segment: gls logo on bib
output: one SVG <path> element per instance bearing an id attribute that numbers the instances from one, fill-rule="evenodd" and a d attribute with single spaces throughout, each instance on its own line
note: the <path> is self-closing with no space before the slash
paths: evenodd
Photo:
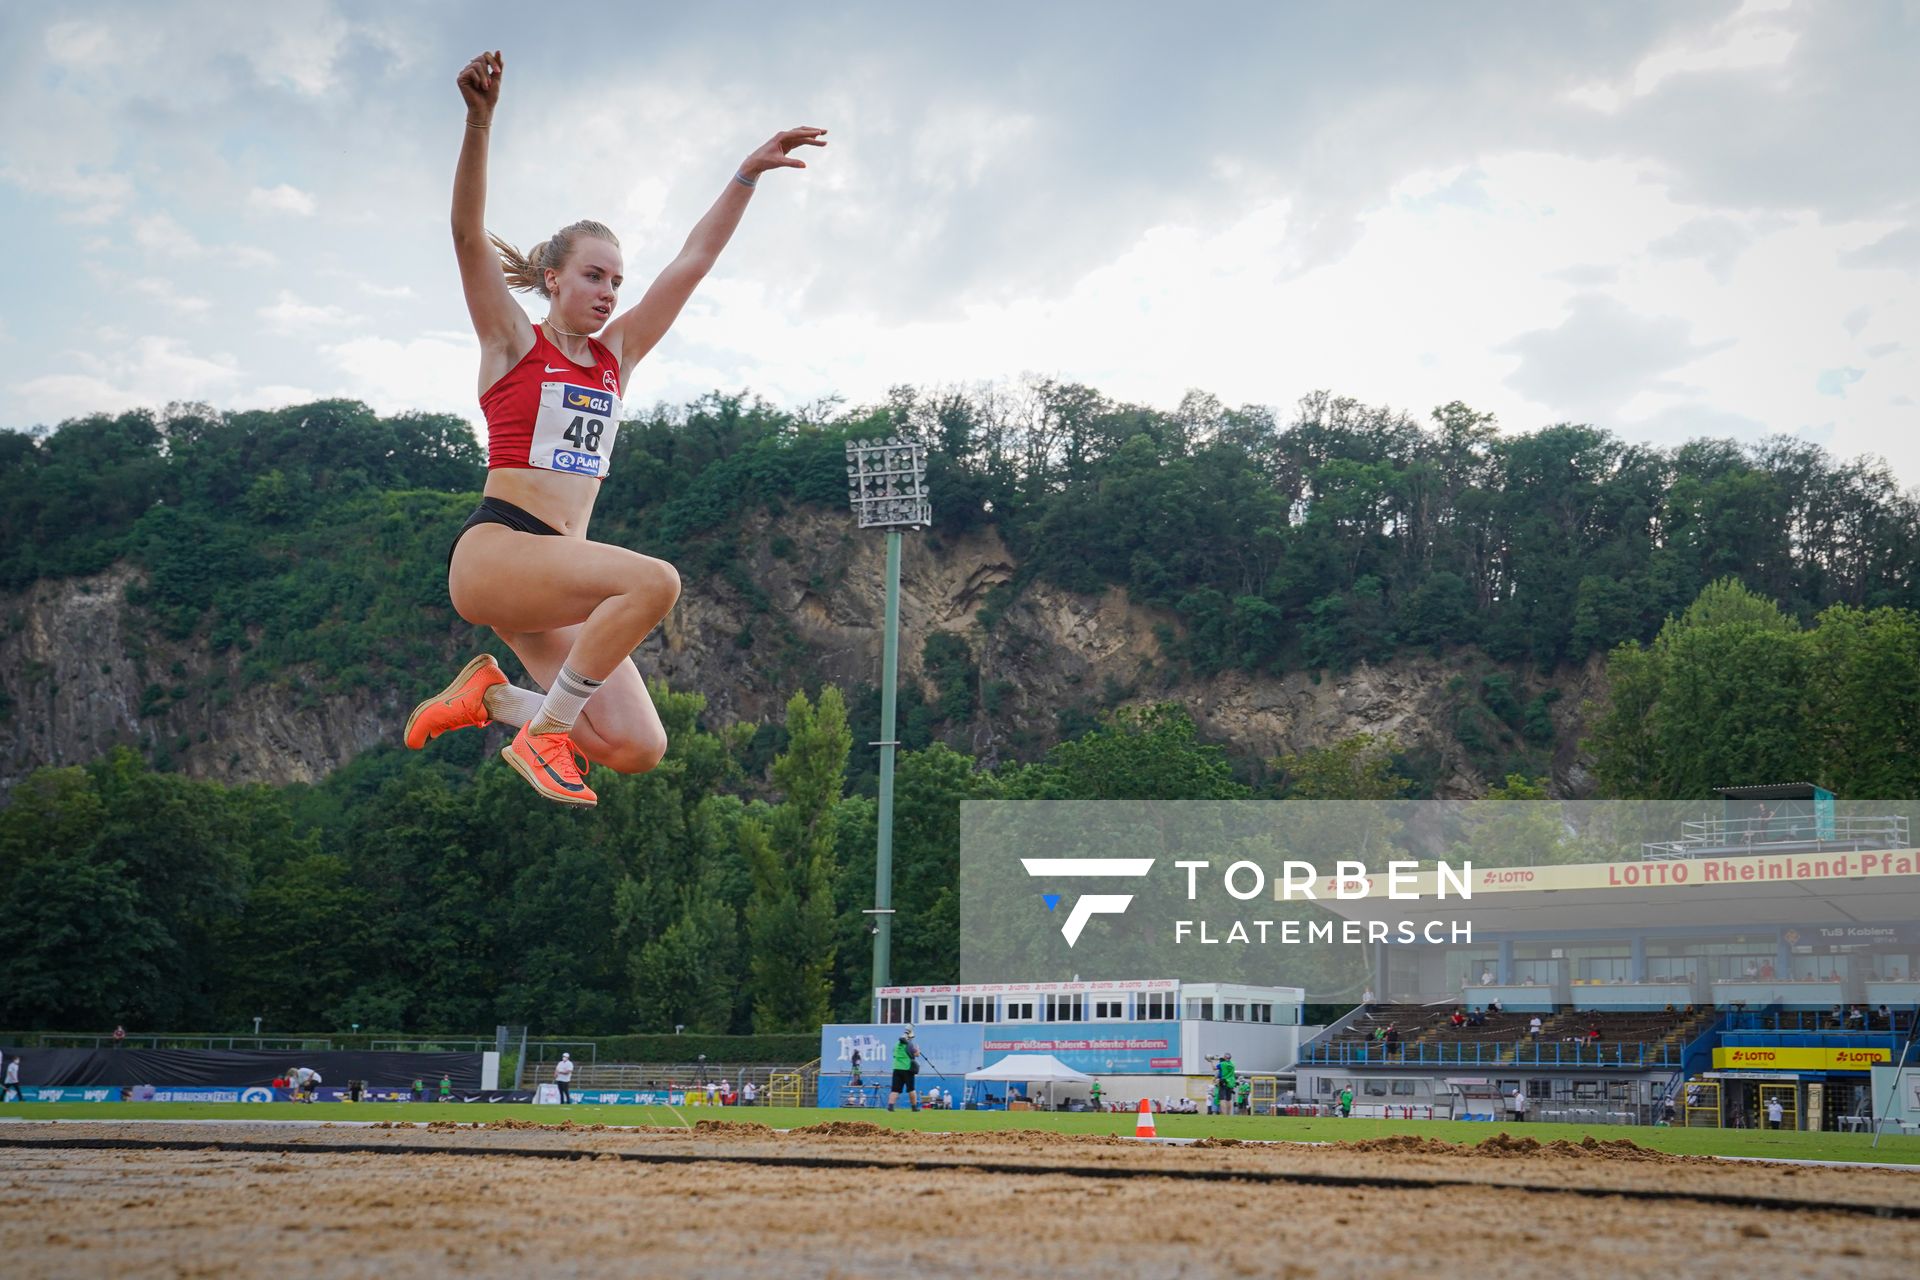
<path id="1" fill-rule="evenodd" d="M 609 461 L 618 424 L 620 398 L 609 391 L 558 381 L 542 383 L 539 407 L 530 444 L 528 462 L 531 467 L 603 478 L 609 473 Z"/>
<path id="2" fill-rule="evenodd" d="M 611 415 L 614 402 L 612 396 L 573 386 L 565 386 L 563 400 L 564 407 L 604 417 Z"/>

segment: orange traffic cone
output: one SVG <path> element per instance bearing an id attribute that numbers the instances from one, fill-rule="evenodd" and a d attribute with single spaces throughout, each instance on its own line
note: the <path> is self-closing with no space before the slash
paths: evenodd
<path id="1" fill-rule="evenodd" d="M 1140 1099 L 1135 1138 L 1152 1138 L 1157 1137 L 1153 1112 L 1151 1108 L 1150 1100 L 1146 1098 Z"/>

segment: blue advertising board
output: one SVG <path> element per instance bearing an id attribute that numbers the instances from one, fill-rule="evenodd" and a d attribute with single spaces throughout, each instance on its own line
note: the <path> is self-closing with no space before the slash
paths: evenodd
<path id="1" fill-rule="evenodd" d="M 594 1105 L 685 1106 L 686 1102 L 685 1092 L 678 1090 L 628 1090 L 576 1088 L 570 1091 L 574 1104 Z"/>
<path id="2" fill-rule="evenodd" d="M 152 1091 L 151 1100 L 159 1102 L 240 1103 L 272 1102 L 289 1096 L 283 1092 L 276 1097 L 276 1091 L 268 1087 L 206 1086 L 156 1086 Z"/>
<path id="3" fill-rule="evenodd" d="M 116 1102 L 121 1100 L 121 1089 L 116 1086 L 46 1086 L 24 1085 L 20 1087 L 21 1102 L 84 1102 Z"/>
<path id="4" fill-rule="evenodd" d="M 1181 1070 L 1180 1030 L 1178 1021 L 1161 1022 L 1124 1022 L 1025 1024 L 997 1024 L 987 1027 L 982 1046 L 985 1065 L 991 1065 L 1009 1054 L 1049 1054 L 1067 1066 L 1089 1074 L 1143 1074 Z"/>
<path id="5" fill-rule="evenodd" d="M 930 1069 L 954 1080 L 1013 1053 L 1051 1054 L 1067 1066 L 1091 1074 L 1178 1073 L 1181 1067 L 1180 1024 L 1176 1021 L 1142 1022 L 1007 1023 L 917 1026 L 915 1043 L 926 1062 L 923 1079 Z M 854 1050 L 861 1052 L 863 1077 L 870 1083 L 886 1084 L 890 1074 L 893 1048 L 901 1028 L 891 1024 L 831 1024 L 822 1028 L 821 1076 L 848 1075 Z"/>
<path id="6" fill-rule="evenodd" d="M 821 1075 L 850 1074 L 852 1052 L 860 1052 L 862 1075 L 870 1081 L 877 1075 L 883 1085 L 890 1074 L 893 1050 L 903 1028 L 893 1024 L 828 1024 L 822 1030 L 820 1065 Z M 925 1064 L 921 1069 L 937 1072 L 956 1079 L 982 1066 L 981 1051 L 984 1027 L 979 1024 L 957 1025 L 923 1024 L 917 1027 L 915 1044 Z"/>

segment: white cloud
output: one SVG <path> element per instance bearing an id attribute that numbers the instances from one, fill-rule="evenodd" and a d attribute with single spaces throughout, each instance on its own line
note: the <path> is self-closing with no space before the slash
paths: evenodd
<path id="1" fill-rule="evenodd" d="M 375 297 L 388 300 L 410 299 L 416 296 L 412 287 L 404 284 L 391 286 L 380 285 L 366 280 L 357 281 L 357 286 L 362 292 Z"/>
<path id="2" fill-rule="evenodd" d="M 269 384 L 253 388 L 247 396 L 247 404 L 251 407 L 272 409 L 301 404 L 308 404 L 318 400 L 328 398 L 329 394 L 309 387 L 278 384 Z"/>
<path id="3" fill-rule="evenodd" d="M 142 296 L 153 299 L 172 310 L 183 315 L 198 315 L 206 313 L 211 308 L 211 301 L 207 297 L 183 292 L 171 280 L 155 277 L 139 277 L 129 282 L 129 288 Z"/>
<path id="4" fill-rule="evenodd" d="M 321 347 L 321 355 L 342 374 L 336 394 L 348 395 L 368 403 L 381 413 L 415 410 L 456 413 L 477 418 L 479 346 L 471 336 L 432 334 L 403 341 L 374 336 L 358 337 Z"/>
<path id="5" fill-rule="evenodd" d="M 310 216 L 315 212 L 316 202 L 311 194 L 285 183 L 281 183 L 271 188 L 254 187 L 248 194 L 248 205 L 259 211 L 291 214 L 299 216 Z"/>
<path id="6" fill-rule="evenodd" d="M 331 328 L 363 323 L 360 317 L 335 304 L 316 304 L 305 302 L 288 290 L 281 290 L 276 303 L 258 309 L 258 315 L 277 332 L 284 333 L 315 329 Z"/>
<path id="7" fill-rule="evenodd" d="M 82 21 L 64 21 L 50 25 L 44 35 L 44 44 L 49 56 L 57 65 L 78 70 L 93 70 L 123 62 L 128 51 L 127 46 L 115 39 L 113 29 L 106 23 Z"/>
<path id="8" fill-rule="evenodd" d="M 241 267 L 269 267 L 277 264 L 278 259 L 272 252 L 255 246 L 233 244 L 214 246 L 205 245 L 189 230 L 168 214 L 159 212 L 137 218 L 134 225 L 134 242 L 151 252 L 182 260 L 197 260 L 211 257 Z"/>
<path id="9" fill-rule="evenodd" d="M 158 406 L 178 400 L 216 399 L 238 384 L 240 376 L 236 361 L 230 354 L 199 355 L 189 350 L 182 339 L 146 335 L 127 343 L 102 343 L 92 352 L 63 352 L 40 367 L 55 370 L 14 384 L 8 389 L 27 421 L 50 423 L 98 411 L 117 412 L 140 406 Z"/>
<path id="10" fill-rule="evenodd" d="M 1631 101 L 1648 96 L 1675 77 L 1690 74 L 1737 71 L 1779 67 L 1787 62 L 1800 36 L 1769 15 L 1786 8 L 1783 4 L 1749 3 L 1711 30 L 1663 47 L 1641 60 L 1624 80 L 1616 82 L 1593 81 L 1567 92 L 1567 99 L 1605 113 L 1615 113 Z"/>
<path id="11" fill-rule="evenodd" d="M 0 179 L 24 190 L 71 202 L 79 206 L 62 212 L 63 221 L 83 225 L 101 225 L 119 215 L 131 200 L 135 188 L 125 174 L 87 170 L 63 163 L 37 166 L 0 164 Z"/>

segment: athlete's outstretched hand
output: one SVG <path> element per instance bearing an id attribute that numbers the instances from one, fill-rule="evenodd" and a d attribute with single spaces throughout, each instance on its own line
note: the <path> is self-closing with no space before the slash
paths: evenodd
<path id="1" fill-rule="evenodd" d="M 457 78 L 457 84 L 466 103 L 470 115 L 489 121 L 498 101 L 503 68 L 502 54 L 498 51 L 480 53 L 464 67 Z"/>
<path id="2" fill-rule="evenodd" d="M 805 162 L 791 156 L 791 152 L 802 146 L 826 146 L 825 129 L 814 127 L 797 127 L 780 132 L 749 155 L 740 170 L 747 178 L 778 167 L 807 168 Z"/>

